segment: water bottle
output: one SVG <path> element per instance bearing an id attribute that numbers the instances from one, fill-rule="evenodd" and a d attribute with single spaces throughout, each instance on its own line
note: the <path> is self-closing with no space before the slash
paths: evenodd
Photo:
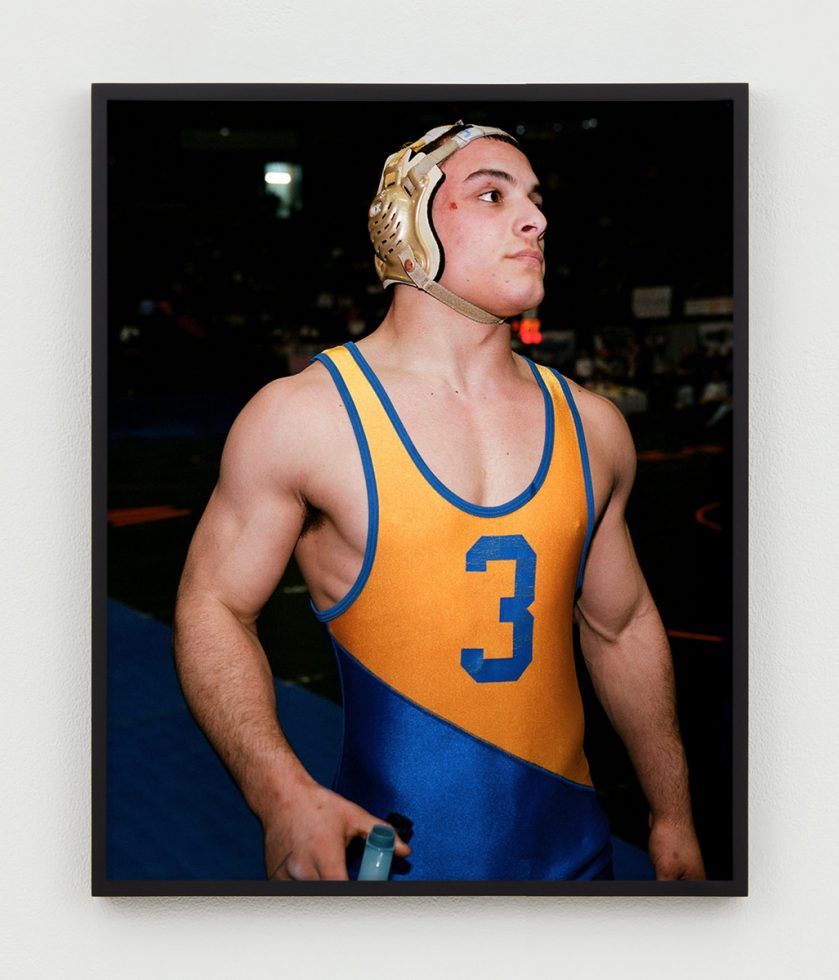
<path id="1" fill-rule="evenodd" d="M 392 827 L 382 825 L 375 825 L 368 835 L 358 876 L 358 880 L 377 881 L 388 880 L 395 846 L 395 833 Z"/>

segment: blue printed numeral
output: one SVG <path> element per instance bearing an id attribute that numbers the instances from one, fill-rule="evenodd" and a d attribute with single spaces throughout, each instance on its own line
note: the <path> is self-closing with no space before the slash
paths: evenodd
<path id="1" fill-rule="evenodd" d="M 466 572 L 486 572 L 488 561 L 512 560 L 516 562 L 515 577 L 515 595 L 500 598 L 499 622 L 513 624 L 512 656 L 503 658 L 486 658 L 482 648 L 465 648 L 461 650 L 461 666 L 478 682 L 501 682 L 518 680 L 532 661 L 533 617 L 529 610 L 534 598 L 536 562 L 536 554 L 522 535 L 502 535 L 498 536 L 482 536 L 466 553 Z"/>

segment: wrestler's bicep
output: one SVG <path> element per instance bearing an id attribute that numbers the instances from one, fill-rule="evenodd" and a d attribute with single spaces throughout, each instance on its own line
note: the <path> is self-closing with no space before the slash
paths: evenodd
<path id="1" fill-rule="evenodd" d="M 593 467 L 601 489 L 602 509 L 591 541 L 575 612 L 578 623 L 604 636 L 614 637 L 624 628 L 649 595 L 636 556 L 625 517 L 625 510 L 635 477 L 636 459 L 632 438 L 625 420 L 615 406 L 601 398 L 593 398 L 590 394 L 584 403 L 588 411 L 586 427 Z"/>
<path id="2" fill-rule="evenodd" d="M 277 409 L 276 398 L 260 393 L 243 411 L 232 428 L 223 453 L 219 480 L 196 530 L 188 555 L 181 586 L 181 596 L 197 595 L 219 600 L 243 622 L 252 622 L 275 589 L 286 567 L 302 528 L 304 511 L 299 485 L 300 460 L 296 441 L 291 433 L 286 440 L 282 434 L 283 411 Z"/>

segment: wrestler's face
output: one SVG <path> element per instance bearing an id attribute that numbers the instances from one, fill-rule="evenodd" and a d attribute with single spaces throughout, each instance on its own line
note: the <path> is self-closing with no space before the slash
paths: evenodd
<path id="1" fill-rule="evenodd" d="M 543 297 L 545 219 L 536 177 L 526 157 L 512 145 L 488 138 L 480 138 L 454 154 L 442 166 L 445 175 L 432 204 L 432 221 L 443 248 L 445 260 L 440 282 L 454 293 L 499 316 L 509 317 L 538 306 Z"/>

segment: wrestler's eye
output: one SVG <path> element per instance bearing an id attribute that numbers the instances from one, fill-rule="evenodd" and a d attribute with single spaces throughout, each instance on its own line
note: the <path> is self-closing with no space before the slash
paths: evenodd
<path id="1" fill-rule="evenodd" d="M 499 203 L 502 198 L 501 192 L 496 189 L 490 189 L 479 194 L 479 200 L 488 200 L 489 203 Z"/>

